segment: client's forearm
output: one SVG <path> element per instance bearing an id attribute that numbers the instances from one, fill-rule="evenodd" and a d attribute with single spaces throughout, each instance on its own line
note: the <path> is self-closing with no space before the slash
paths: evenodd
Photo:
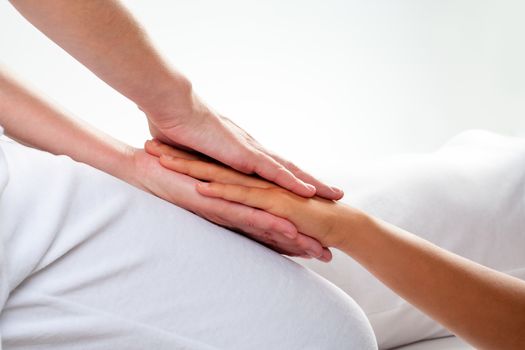
<path id="1" fill-rule="evenodd" d="M 339 230 L 343 231 L 346 238 L 339 248 L 351 256 L 394 291 L 457 334 L 482 349 L 524 349 L 525 343 L 525 282 L 480 265 L 440 248 L 418 237 L 392 225 L 362 214 L 357 221 L 353 210 L 342 221 Z"/>
<path id="2" fill-rule="evenodd" d="M 343 204 L 317 197 L 307 199 L 268 183 L 255 183 L 238 178 L 239 174 L 231 169 L 216 170 L 216 166 L 193 160 L 179 159 L 165 164 L 171 169 L 205 181 L 197 185 L 198 192 L 207 197 L 218 198 L 264 210 L 272 214 L 286 219 L 293 223 L 299 231 L 316 239 L 326 247 L 335 247 L 347 253 L 398 294 L 447 327 L 452 331 L 481 349 L 525 349 L 525 282 L 467 260 L 403 230 Z"/>
<path id="3" fill-rule="evenodd" d="M 132 153 L 133 149 L 129 146 L 120 142 L 84 123 L 67 115 L 64 111 L 46 101 L 36 94 L 25 87 L 4 71 L 0 70 L 0 122 L 8 136 L 24 144 L 59 155 L 67 155 L 76 160 L 90 165 L 133 184 L 138 185 L 134 178 Z"/>

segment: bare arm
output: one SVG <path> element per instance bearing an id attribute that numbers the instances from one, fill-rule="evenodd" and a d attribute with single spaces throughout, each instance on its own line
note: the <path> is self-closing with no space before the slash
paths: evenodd
<path id="1" fill-rule="evenodd" d="M 182 107 L 189 103 L 191 91 L 190 83 L 182 74 L 171 67 L 159 54 L 144 31 L 130 13 L 120 2 L 111 0 L 92 0 L 88 1 L 68 0 L 38 1 L 26 0 L 10 0 L 16 9 L 35 26 L 104 81 L 134 102 L 142 109 L 152 113 L 165 109 L 175 102 Z"/>
<path id="2" fill-rule="evenodd" d="M 308 197 L 315 194 L 332 199 L 340 199 L 343 195 L 341 190 L 329 187 L 301 170 L 291 163 L 264 149 L 256 140 L 230 120 L 212 110 L 195 94 L 189 80 L 168 64 L 154 47 L 144 30 L 120 2 L 116 0 L 56 0 L 50 1 L 10 0 L 17 10 L 40 30 L 106 82 L 134 102 L 146 113 L 153 136 L 167 143 L 185 146 L 203 153 L 245 173 L 255 173 L 300 195 Z"/>
<path id="3" fill-rule="evenodd" d="M 72 117 L 66 112 L 25 87 L 0 68 L 0 123 L 5 129 L 6 134 L 24 144 L 59 155 L 67 155 L 76 160 L 90 165 L 157 196 L 196 213 L 218 224 L 241 231 L 256 240 L 276 250 L 285 254 L 319 258 L 326 261 L 331 258 L 330 252 L 310 237 L 298 234 L 296 228 L 288 221 L 259 210 L 229 202 L 200 196 L 195 189 L 196 180 L 187 176 L 174 173 L 160 165 L 156 156 L 163 150 L 160 144 L 153 142 L 146 142 L 147 153 L 143 150 L 133 148 Z M 200 159 L 196 156 L 169 147 L 170 154 L 189 159 Z"/>
<path id="4" fill-rule="evenodd" d="M 199 185 L 198 189 L 201 194 L 212 197 L 225 199 L 262 209 L 287 219 L 294 223 L 299 231 L 316 238 L 325 246 L 338 248 L 352 257 L 398 294 L 452 331 L 480 349 L 525 349 L 525 282 L 483 266 L 440 248 L 408 232 L 345 205 L 318 198 L 306 199 L 277 187 L 245 185 L 232 178 L 226 181 L 224 173 L 219 180 L 205 172 L 206 164 L 178 160 L 174 162 L 165 161 L 165 165 L 176 171 L 215 182 Z"/>
<path id="5" fill-rule="evenodd" d="M 90 165 L 141 188 L 142 187 L 134 175 L 133 166 L 133 154 L 135 149 L 114 139 L 89 125 L 69 116 L 67 112 L 55 105 L 45 100 L 36 93 L 29 90 L 5 71 L 0 70 L 0 123 L 5 129 L 7 135 L 26 145 L 60 155 L 67 155 L 76 160 Z"/>

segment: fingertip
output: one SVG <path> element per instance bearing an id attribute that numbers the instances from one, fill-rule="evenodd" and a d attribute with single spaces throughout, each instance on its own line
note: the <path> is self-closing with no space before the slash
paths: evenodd
<path id="1" fill-rule="evenodd" d="M 200 182 L 196 184 L 196 188 L 199 193 L 205 196 L 210 197 L 219 198 L 221 197 L 220 192 L 216 192 L 216 185 L 206 182 Z"/>
<path id="2" fill-rule="evenodd" d="M 315 195 L 316 191 L 317 191 L 316 187 L 310 184 L 306 183 L 305 182 L 305 186 L 310 193 L 312 193 L 312 196 Z"/>
<path id="3" fill-rule="evenodd" d="M 168 161 L 173 161 L 175 158 L 173 156 L 165 154 L 161 154 L 160 157 L 161 160 Z"/>
<path id="4" fill-rule="evenodd" d="M 296 238 L 298 236 L 298 232 L 296 228 L 295 230 L 295 226 L 291 225 L 293 226 L 293 230 L 292 228 L 284 228 L 283 230 L 283 234 L 288 238 L 292 240 Z"/>
<path id="5" fill-rule="evenodd" d="M 170 169 L 171 170 L 175 170 L 174 168 L 175 162 L 175 158 L 172 156 L 164 154 L 160 154 L 159 159 L 160 164 L 166 168 Z"/>
<path id="6" fill-rule="evenodd" d="M 330 249 L 326 248 L 323 248 L 323 250 L 322 255 L 317 259 L 319 260 L 327 263 L 331 261 L 333 257 L 332 253 L 331 253 Z"/>
<path id="7" fill-rule="evenodd" d="M 198 182 L 196 185 L 197 190 L 202 191 L 209 191 L 210 187 L 210 183 L 204 182 Z"/>
<path id="8" fill-rule="evenodd" d="M 338 200 L 344 197 L 344 192 L 343 190 L 336 187 L 330 187 L 331 190 L 334 195 L 334 200 Z"/>
<path id="9" fill-rule="evenodd" d="M 145 149 L 147 153 L 157 156 L 159 155 L 159 152 L 157 152 L 156 147 L 154 140 L 146 140 L 144 144 L 144 149 Z"/>
<path id="10" fill-rule="evenodd" d="M 162 143 L 158 140 L 154 138 L 153 139 L 147 140 L 145 143 L 152 147 L 159 147 L 161 144 Z"/>
<path id="11" fill-rule="evenodd" d="M 323 253 L 322 254 L 322 249 L 318 249 L 317 247 L 311 247 L 306 249 L 306 253 L 312 257 L 313 258 L 319 258 L 321 257 Z"/>
<path id="12" fill-rule="evenodd" d="M 299 186 L 296 186 L 295 190 L 290 188 L 288 189 L 301 196 L 307 198 L 312 197 L 315 195 L 317 190 L 316 187 L 310 184 L 305 183 L 301 180 L 297 179 Z"/>
<path id="13" fill-rule="evenodd" d="M 289 221 L 283 218 L 274 216 L 274 219 L 271 226 L 271 231 L 283 235 L 289 239 L 293 240 L 296 239 L 299 234 L 297 230 L 296 226 Z"/>
<path id="14" fill-rule="evenodd" d="M 333 187 L 324 186 L 317 189 L 316 195 L 323 198 L 336 201 L 341 199 L 344 195 L 344 192 L 340 189 Z"/>

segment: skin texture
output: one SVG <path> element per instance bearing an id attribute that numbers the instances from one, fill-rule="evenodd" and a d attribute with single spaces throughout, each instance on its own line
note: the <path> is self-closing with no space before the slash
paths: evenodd
<path id="1" fill-rule="evenodd" d="M 260 210 L 223 200 L 204 197 L 194 189 L 198 181 L 191 177 L 174 173 L 160 165 L 157 157 L 163 149 L 171 154 L 190 159 L 201 159 L 194 155 L 152 142 L 147 142 L 145 146 L 149 153 L 129 146 L 72 117 L 66 112 L 48 102 L 16 81 L 4 71 L 0 70 L 0 123 L 4 128 L 7 135 L 26 145 L 59 155 L 67 155 L 76 160 L 90 165 L 157 196 L 193 212 L 215 223 L 235 230 L 281 253 L 293 256 L 314 257 L 326 261 L 331 259 L 331 253 L 322 247 L 319 242 L 308 236 L 298 234 L 296 228 L 289 221 Z"/>
<path id="2" fill-rule="evenodd" d="M 11 0 L 16 9 L 37 28 L 111 86 L 134 102 L 146 115 L 152 135 L 166 143 L 201 152 L 244 173 L 255 173 L 266 179 L 305 197 L 317 195 L 334 200 L 340 199 L 344 194 L 341 190 L 327 186 L 289 162 L 275 155 L 264 148 L 252 137 L 229 119 L 217 113 L 198 97 L 188 79 L 169 64 L 154 47 L 146 33 L 126 8 L 118 0 L 55 0 L 51 1 Z"/>
<path id="3" fill-rule="evenodd" d="M 166 159 L 161 162 L 172 170 L 209 182 L 196 184 L 200 194 L 213 198 L 218 198 L 264 210 L 291 221 L 300 232 L 312 236 L 324 246 L 337 248 L 349 255 L 399 295 L 479 349 L 525 349 L 525 282 L 476 263 L 440 248 L 410 233 L 343 204 L 316 197 L 305 198 L 273 185 L 259 182 L 251 185 L 231 169 L 218 170 L 206 162 Z"/>

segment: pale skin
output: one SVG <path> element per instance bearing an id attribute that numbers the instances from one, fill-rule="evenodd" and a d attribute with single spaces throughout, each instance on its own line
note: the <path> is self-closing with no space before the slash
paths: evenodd
<path id="1" fill-rule="evenodd" d="M 180 72 L 170 65 L 154 46 L 145 31 L 129 11 L 118 0 L 56 0 L 50 1 L 10 0 L 14 7 L 37 28 L 107 83 L 135 103 L 146 114 L 152 135 L 166 143 L 181 146 L 201 152 L 244 173 L 255 173 L 266 179 L 305 197 L 316 195 L 336 200 L 343 196 L 343 192 L 320 182 L 291 163 L 268 151 L 247 133 L 231 121 L 216 112 L 197 96 L 189 80 Z"/>
<path id="2" fill-rule="evenodd" d="M 7 135 L 23 144 L 59 155 L 67 155 L 75 160 L 88 164 L 141 189 L 189 210 L 217 224 L 239 231 L 281 253 L 293 256 L 314 257 L 327 262 L 331 259 L 330 251 L 322 247 L 319 242 L 308 236 L 298 233 L 294 225 L 284 219 L 260 210 L 227 201 L 200 196 L 195 189 L 196 179 L 182 174 L 175 174 L 160 165 L 155 155 L 165 148 L 169 149 L 170 154 L 189 159 L 202 159 L 198 156 L 151 141 L 145 143 L 145 150 L 137 149 L 119 141 L 79 120 L 26 87 L 0 68 L 0 123 L 4 128 Z"/>
<path id="3" fill-rule="evenodd" d="M 244 173 L 256 174 L 305 198 L 316 195 L 335 200 L 342 198 L 343 192 L 339 189 L 327 186 L 290 162 L 267 150 L 246 132 L 230 120 L 216 112 L 197 95 L 190 81 L 161 55 L 133 15 L 117 0 L 56 0 L 50 1 L 10 0 L 11 4 L 38 29 L 108 84 L 135 103 L 145 113 L 152 136 L 166 143 L 204 154 Z M 145 155 L 71 118 L 65 120 L 63 111 L 50 112 L 54 107 L 42 100 L 36 104 L 28 98 L 24 104 L 33 108 L 26 115 L 25 124 L 21 123 L 22 117 L 16 123 L 11 120 L 19 115 L 12 104 L 0 107 L 11 110 L 2 122 L 8 134 L 29 145 L 58 154 L 65 154 L 119 177 L 141 188 L 146 187 L 136 181 L 136 171 L 128 166 L 115 170 L 116 161 L 102 163 L 97 158 L 129 161 L 130 156 L 140 160 L 138 169 L 156 166 Z M 219 207 L 224 212 L 219 212 L 215 202 L 196 197 L 189 188 L 190 178 L 161 178 L 159 173 L 158 182 L 169 181 L 171 196 L 163 195 L 164 187 L 155 184 L 156 194 L 219 224 L 238 230 L 282 253 L 320 258 L 327 261 L 331 254 L 312 238 L 299 234 L 293 225 L 266 213 L 248 208 L 238 211 L 228 207 Z M 74 127 L 76 136 L 84 135 L 83 143 L 77 142 L 70 144 L 81 146 L 65 147 L 66 143 L 49 144 L 42 132 L 46 130 L 57 140 L 72 142 L 77 140 L 64 134 Z M 48 118 L 40 123 L 40 135 L 32 135 L 29 125 L 36 125 L 35 119 L 40 110 L 37 105 L 46 109 Z M 94 154 L 79 153 L 90 148 Z M 3 79 L 8 86 L 15 79 Z M 23 131 L 17 124 L 27 126 Z"/>
<path id="4" fill-rule="evenodd" d="M 386 285 L 406 300 L 479 349 L 525 349 L 525 282 L 476 263 L 445 250 L 406 231 L 344 204 L 316 197 L 304 198 L 260 179 L 254 179 L 224 167 L 199 160 L 190 160 L 161 155 L 160 161 L 162 165 L 176 172 L 204 181 L 196 185 L 199 193 L 209 198 L 217 198 L 261 209 L 292 222 L 299 231 L 313 237 L 326 247 L 336 248 L 346 253 L 367 269 Z"/>

